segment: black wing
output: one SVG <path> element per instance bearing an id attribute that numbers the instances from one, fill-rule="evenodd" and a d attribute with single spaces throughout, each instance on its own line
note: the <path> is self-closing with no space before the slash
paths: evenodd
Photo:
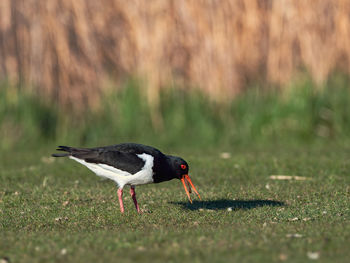
<path id="1" fill-rule="evenodd" d="M 152 155 L 154 157 L 153 172 L 153 177 L 154 183 L 158 183 L 169 180 L 175 178 L 174 173 L 168 162 L 168 157 L 161 152 L 157 149 L 153 147 L 140 144 L 130 143 L 125 143 L 104 147 L 103 148 L 107 149 L 120 151 L 120 152 L 136 154 L 140 154 L 144 153 Z"/>
<path id="2" fill-rule="evenodd" d="M 121 143 L 123 144 L 118 144 L 110 146 L 101 147 L 93 148 L 96 149 L 103 149 L 114 150 L 125 153 L 129 153 L 140 154 L 144 153 L 149 154 L 155 157 L 155 158 L 159 157 L 164 156 L 159 150 L 153 147 L 145 145 L 133 143 Z"/>
<path id="3" fill-rule="evenodd" d="M 133 151 L 130 149 L 127 151 L 118 150 L 118 147 L 114 146 L 101 147 L 97 148 L 77 148 L 65 146 L 59 146 L 58 150 L 67 152 L 67 154 L 53 154 L 54 157 L 71 156 L 84 160 L 89 163 L 104 164 L 109 165 L 118 169 L 134 174 L 141 170 L 146 162 L 136 155 L 142 152 Z"/>

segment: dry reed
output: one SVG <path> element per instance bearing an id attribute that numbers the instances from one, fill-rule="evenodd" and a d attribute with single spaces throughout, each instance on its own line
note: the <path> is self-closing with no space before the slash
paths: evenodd
<path id="1" fill-rule="evenodd" d="M 230 0 L 146 0 L 100 0 L 0 0 L 0 78 L 6 79 L 11 83 L 31 83 L 33 91 L 62 104 L 80 108 L 95 104 L 98 99 L 104 80 L 111 79 L 121 83 L 126 76 L 136 75 L 146 79 L 148 84 L 146 92 L 151 103 L 157 104 L 159 89 L 172 82 L 198 87 L 216 98 L 224 98 L 232 96 L 246 87 L 248 82 L 256 80 L 281 84 L 288 82 L 300 69 L 308 71 L 315 81 L 323 82 L 333 70 L 342 70 L 350 74 L 350 0 L 344 0 Z"/>

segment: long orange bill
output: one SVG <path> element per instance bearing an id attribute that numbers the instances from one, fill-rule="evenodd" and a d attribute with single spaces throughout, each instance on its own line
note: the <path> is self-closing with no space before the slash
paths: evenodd
<path id="1" fill-rule="evenodd" d="M 192 203 L 192 200 L 191 200 L 189 192 L 186 186 L 185 179 L 184 175 L 181 180 L 183 184 L 185 190 L 190 202 Z"/>
<path id="2" fill-rule="evenodd" d="M 184 176 L 187 181 L 191 186 L 195 192 L 198 196 L 201 201 L 201 198 L 198 192 L 192 182 L 189 176 L 187 175 Z"/>
<path id="3" fill-rule="evenodd" d="M 192 192 L 192 190 L 190 185 L 188 181 L 186 180 L 184 181 L 188 184 L 187 185 L 190 195 Z"/>

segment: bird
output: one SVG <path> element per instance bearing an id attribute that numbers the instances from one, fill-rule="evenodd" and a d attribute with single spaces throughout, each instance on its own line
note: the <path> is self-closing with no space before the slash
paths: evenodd
<path id="1" fill-rule="evenodd" d="M 182 183 L 190 203 L 192 203 L 191 194 L 191 186 L 201 201 L 200 195 L 188 175 L 189 169 L 188 163 L 180 157 L 164 154 L 159 150 L 151 146 L 134 143 L 123 143 L 115 145 L 91 148 L 79 148 L 67 146 L 58 146 L 57 151 L 62 151 L 65 153 L 55 153 L 51 155 L 54 157 L 68 157 L 87 167 L 98 176 L 110 179 L 116 183 L 118 187 L 117 191 L 121 213 L 125 212 L 123 201 L 123 190 L 125 186 L 130 186 L 130 194 L 133 200 L 136 209 L 138 213 L 142 213 L 136 198 L 135 186 L 153 183 L 159 183 L 175 179 L 179 179 Z"/>

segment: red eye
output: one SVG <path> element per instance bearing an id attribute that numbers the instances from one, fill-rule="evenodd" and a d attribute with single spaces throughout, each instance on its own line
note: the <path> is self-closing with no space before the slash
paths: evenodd
<path id="1" fill-rule="evenodd" d="M 185 170 L 186 169 L 186 165 L 182 164 L 181 167 L 181 169 Z"/>

